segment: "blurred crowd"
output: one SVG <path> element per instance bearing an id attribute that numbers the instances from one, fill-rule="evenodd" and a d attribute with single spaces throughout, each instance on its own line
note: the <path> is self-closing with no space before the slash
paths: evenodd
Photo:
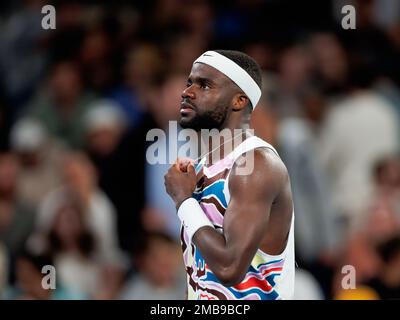
<path id="1" fill-rule="evenodd" d="M 185 295 L 185 273 L 180 252 L 180 228 L 174 205 L 165 192 L 163 177 L 169 165 L 150 165 L 146 160 L 146 133 L 153 128 L 167 129 L 169 121 L 178 119 L 179 104 L 193 60 L 208 49 L 242 50 L 254 58 L 263 69 L 263 96 L 252 117 L 252 125 L 258 135 L 276 146 L 289 171 L 294 196 L 297 273 L 295 299 L 400 299 L 400 2 L 396 0 L 311 1 L 265 0 L 204 1 L 198 0 L 62 1 L 21 0 L 0 3 L 0 299 L 183 299 Z M 341 7 L 350 3 L 356 8 L 356 30 L 343 30 Z M 56 30 L 43 30 L 41 7 L 52 3 L 56 9 Z M 42 287 L 43 265 L 55 265 L 57 286 L 54 291 Z M 343 266 L 354 266 L 356 287 L 345 291 Z"/>

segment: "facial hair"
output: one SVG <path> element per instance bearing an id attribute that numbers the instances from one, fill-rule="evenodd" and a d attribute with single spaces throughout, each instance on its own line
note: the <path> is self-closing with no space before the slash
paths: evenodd
<path id="1" fill-rule="evenodd" d="M 214 109 L 201 112 L 200 113 L 196 107 L 196 112 L 195 116 L 191 119 L 186 119 L 182 118 L 180 121 L 180 126 L 185 129 L 187 128 L 192 129 L 198 132 L 202 129 L 208 129 L 206 130 L 216 129 L 221 130 L 223 125 L 224 124 L 228 114 L 229 106 L 226 102 L 223 104 L 217 105 Z"/>

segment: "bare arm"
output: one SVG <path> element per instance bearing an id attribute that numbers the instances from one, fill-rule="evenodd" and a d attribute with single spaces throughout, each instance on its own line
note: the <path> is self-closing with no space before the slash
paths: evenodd
<path id="1" fill-rule="evenodd" d="M 245 275 L 252 260 L 262 241 L 269 218 L 272 204 L 282 187 L 284 175 L 281 165 L 275 156 L 257 150 L 254 155 L 254 171 L 248 175 L 236 175 L 236 165 L 232 170 L 229 183 L 231 198 L 224 217 L 223 234 L 218 233 L 215 229 L 208 227 L 200 228 L 195 234 L 193 240 L 210 268 L 224 285 L 231 286 L 240 283 Z"/>
<path id="2" fill-rule="evenodd" d="M 223 235 L 210 226 L 201 227 L 194 235 L 192 240 L 200 251 L 210 269 L 224 285 L 231 286 L 240 283 L 246 273 L 250 263 L 261 243 L 269 220 L 271 206 L 282 188 L 287 176 L 286 170 L 278 157 L 269 151 L 255 150 L 254 155 L 254 170 L 248 175 L 238 175 L 238 166 L 234 166 L 228 182 L 231 196 L 229 204 L 224 216 Z M 185 198 L 190 197 L 194 189 L 195 184 L 193 168 L 189 167 L 187 172 L 181 172 L 178 165 L 174 165 L 166 176 L 166 185 L 167 191 L 174 200 L 178 208 Z"/>

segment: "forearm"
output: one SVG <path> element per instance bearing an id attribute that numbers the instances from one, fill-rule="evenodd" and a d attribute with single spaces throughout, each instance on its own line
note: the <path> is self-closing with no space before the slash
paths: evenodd
<path id="1" fill-rule="evenodd" d="M 207 265 L 222 283 L 231 283 L 235 281 L 240 273 L 239 265 L 242 259 L 239 258 L 240 250 L 236 249 L 235 243 L 227 243 L 225 236 L 217 231 L 214 226 L 210 221 L 199 204 L 195 199 L 191 198 L 182 203 L 178 210 L 178 216 L 182 223 L 188 236 L 189 242 L 193 242 L 197 247 L 204 259 Z"/>
<path id="2" fill-rule="evenodd" d="M 244 269 L 240 265 L 240 259 L 236 257 L 232 246 L 227 245 L 224 235 L 212 228 L 206 227 L 200 229 L 194 234 L 192 242 L 194 243 L 204 259 L 207 265 L 219 280 L 226 286 L 231 286 L 240 282 L 242 273 L 240 269 Z"/>

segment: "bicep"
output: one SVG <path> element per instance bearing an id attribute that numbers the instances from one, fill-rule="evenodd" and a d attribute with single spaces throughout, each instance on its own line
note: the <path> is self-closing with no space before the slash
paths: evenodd
<path id="1" fill-rule="evenodd" d="M 256 152 L 254 159 L 254 169 L 252 173 L 248 175 L 236 175 L 234 166 L 229 183 L 231 198 L 228 207 L 225 213 L 223 228 L 226 242 L 229 246 L 242 269 L 247 268 L 259 247 L 262 241 L 269 220 L 271 207 L 282 185 L 282 173 L 279 165 L 271 156 Z"/>
<path id="2" fill-rule="evenodd" d="M 233 253 L 235 260 L 248 266 L 256 252 L 262 240 L 265 228 L 268 222 L 269 214 L 269 205 L 264 201 L 243 201 L 239 198 L 232 198 L 232 199 L 226 212 L 223 226 L 225 239 L 227 244 Z"/>

